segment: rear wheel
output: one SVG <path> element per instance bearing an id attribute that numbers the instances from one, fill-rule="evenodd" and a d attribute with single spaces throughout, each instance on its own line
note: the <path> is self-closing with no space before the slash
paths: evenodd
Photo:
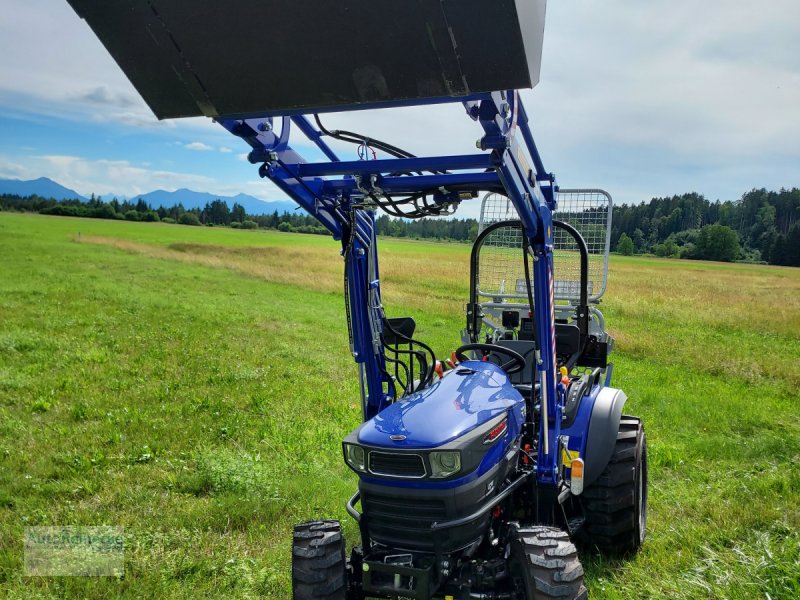
<path id="1" fill-rule="evenodd" d="M 310 522 L 297 525 L 294 529 L 292 556 L 292 580 L 293 600 L 346 600 L 346 575 L 345 542 L 339 521 L 327 520 Z"/>
<path id="2" fill-rule="evenodd" d="M 553 599 L 586 600 L 587 594 L 583 579 L 583 569 L 578 558 L 576 549 L 566 532 L 556 528 L 545 526 L 521 526 L 516 523 L 510 523 L 510 537 L 509 572 L 516 598 L 520 600 L 548 600 Z"/>
<path id="3" fill-rule="evenodd" d="M 596 482 L 586 488 L 581 496 L 585 519 L 584 524 L 578 534 L 579 542 L 588 549 L 611 555 L 622 555 L 636 552 L 644 541 L 646 529 L 648 482 L 647 449 L 645 433 L 641 419 L 636 417 L 622 416 L 614 452 L 608 464 Z"/>

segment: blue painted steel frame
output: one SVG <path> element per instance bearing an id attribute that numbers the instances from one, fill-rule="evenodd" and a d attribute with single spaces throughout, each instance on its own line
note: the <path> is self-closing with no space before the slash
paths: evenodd
<path id="1" fill-rule="evenodd" d="M 250 162 L 261 165 L 258 173 L 268 178 L 329 230 L 335 239 L 341 240 L 347 278 L 347 299 L 351 333 L 351 350 L 359 369 L 362 388 L 363 419 L 368 420 L 389 405 L 394 394 L 393 383 L 386 372 L 381 336 L 383 308 L 381 302 L 373 208 L 368 195 L 428 192 L 436 203 L 461 202 L 463 192 L 497 191 L 511 198 L 532 245 L 535 313 L 534 318 L 540 344 L 537 366 L 543 395 L 537 475 L 540 485 L 559 484 L 558 461 L 560 428 L 564 396 L 563 386 L 557 384 L 554 319 L 552 214 L 555 209 L 555 176 L 546 172 L 529 127 L 527 114 L 516 90 L 459 98 L 441 98 L 437 102 L 462 102 L 468 116 L 479 123 L 485 133 L 480 141 L 481 154 L 352 161 L 341 161 L 305 115 L 266 116 L 218 120 L 222 126 L 251 145 Z M 329 161 L 310 163 L 288 144 L 293 125 L 315 145 Z M 424 103 L 397 101 L 392 106 L 410 106 Z M 281 120 L 280 133 L 275 134 L 275 121 Z"/>

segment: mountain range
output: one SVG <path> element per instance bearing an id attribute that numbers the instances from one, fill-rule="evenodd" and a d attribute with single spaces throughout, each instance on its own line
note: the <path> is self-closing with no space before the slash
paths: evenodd
<path id="1" fill-rule="evenodd" d="M 85 202 L 89 199 L 66 187 L 46 177 L 41 177 L 34 180 L 0 179 L 0 193 L 5 194 L 24 196 L 36 195 L 45 198 L 49 198 L 57 200 L 67 200 L 78 199 Z"/>
<path id="2" fill-rule="evenodd" d="M 201 209 L 207 204 L 218 199 L 224 201 L 231 209 L 235 202 L 243 206 L 247 214 L 253 215 L 270 214 L 276 211 L 280 214 L 293 211 L 298 206 L 290 201 L 265 201 L 243 193 L 232 196 L 224 196 L 184 189 L 173 191 L 157 190 L 127 198 L 134 203 L 140 198 L 154 208 L 161 206 L 168 208 L 180 203 L 187 209 L 197 208 Z M 42 177 L 34 180 L 0 179 L 0 194 L 9 194 L 23 196 L 37 195 L 43 198 L 51 198 L 59 201 L 76 199 L 86 202 L 88 198 L 46 177 Z M 115 195 L 109 194 L 104 196 L 104 200 L 109 200 Z M 124 195 L 117 195 L 117 199 L 125 199 Z"/>

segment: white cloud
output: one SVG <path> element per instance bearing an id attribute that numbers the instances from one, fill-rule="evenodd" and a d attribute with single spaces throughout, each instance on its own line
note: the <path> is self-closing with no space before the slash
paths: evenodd
<path id="1" fill-rule="evenodd" d="M 92 115 L 91 119 L 95 122 L 102 123 L 120 124 L 135 128 L 156 129 L 176 129 L 176 124 L 172 121 L 160 121 L 151 114 L 136 112 L 103 112 Z"/>
<path id="2" fill-rule="evenodd" d="M 193 142 L 183 145 L 186 149 L 198 151 L 208 151 L 212 150 L 212 147 L 204 143 L 200 142 Z"/>
<path id="3" fill-rule="evenodd" d="M 121 108 L 128 108 L 139 105 L 138 99 L 135 95 L 117 90 L 112 90 L 108 85 L 100 85 L 76 97 L 77 100 L 87 101 L 101 105 L 109 105 Z"/>
<path id="4" fill-rule="evenodd" d="M 222 153 L 232 153 L 233 151 L 232 149 L 224 146 L 220 146 L 218 150 Z"/>
<path id="5" fill-rule="evenodd" d="M 185 188 L 227 196 L 245 193 L 264 200 L 285 200 L 283 193 L 268 180 L 256 178 L 239 181 L 222 181 L 210 176 L 184 172 L 149 168 L 148 163 L 134 164 L 125 160 L 94 160 L 79 156 L 55 155 L 28 155 L 11 158 L 0 154 L 0 178 L 21 179 L 34 179 L 44 175 L 87 197 L 92 193 L 105 197 L 116 195 L 129 198 L 159 189 L 170 191 Z"/>
<path id="6" fill-rule="evenodd" d="M 33 174 L 24 166 L 15 162 L 7 157 L 0 155 L 0 178 L 9 179 L 27 179 L 34 178 Z"/>
<path id="7" fill-rule="evenodd" d="M 46 173 L 48 177 L 86 196 L 92 193 L 99 195 L 117 194 L 130 197 L 157 189 L 173 190 L 184 187 L 200 190 L 207 190 L 218 184 L 213 178 L 200 175 L 164 170 L 156 170 L 136 165 L 124 160 L 92 160 L 77 156 L 61 155 L 39 155 L 22 158 L 26 172 L 39 175 Z"/>

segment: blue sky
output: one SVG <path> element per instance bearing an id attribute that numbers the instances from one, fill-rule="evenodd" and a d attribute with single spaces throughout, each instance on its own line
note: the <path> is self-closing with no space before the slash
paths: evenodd
<path id="1" fill-rule="evenodd" d="M 523 93 L 546 168 L 555 172 L 562 187 L 604 187 L 620 202 L 637 202 L 661 195 L 698 191 L 713 199 L 735 199 L 752 187 L 780 188 L 800 185 L 800 3 L 795 0 L 700 2 L 685 0 L 549 0 L 541 83 L 535 90 Z M 247 193 L 265 199 L 282 200 L 280 191 L 258 177 L 255 167 L 244 161 L 245 145 L 206 119 L 158 122 L 86 25 L 63 0 L 6 0 L 0 30 L 0 177 L 27 179 L 46 175 L 81 193 L 133 195 L 158 188 L 171 190 L 184 187 L 221 194 Z M 362 131 L 418 153 L 463 153 L 471 151 L 480 132 L 456 105 L 330 115 L 329 126 Z M 345 146 L 340 154 L 355 157 L 355 147 Z M 460 217 L 475 212 L 461 209 Z"/>

